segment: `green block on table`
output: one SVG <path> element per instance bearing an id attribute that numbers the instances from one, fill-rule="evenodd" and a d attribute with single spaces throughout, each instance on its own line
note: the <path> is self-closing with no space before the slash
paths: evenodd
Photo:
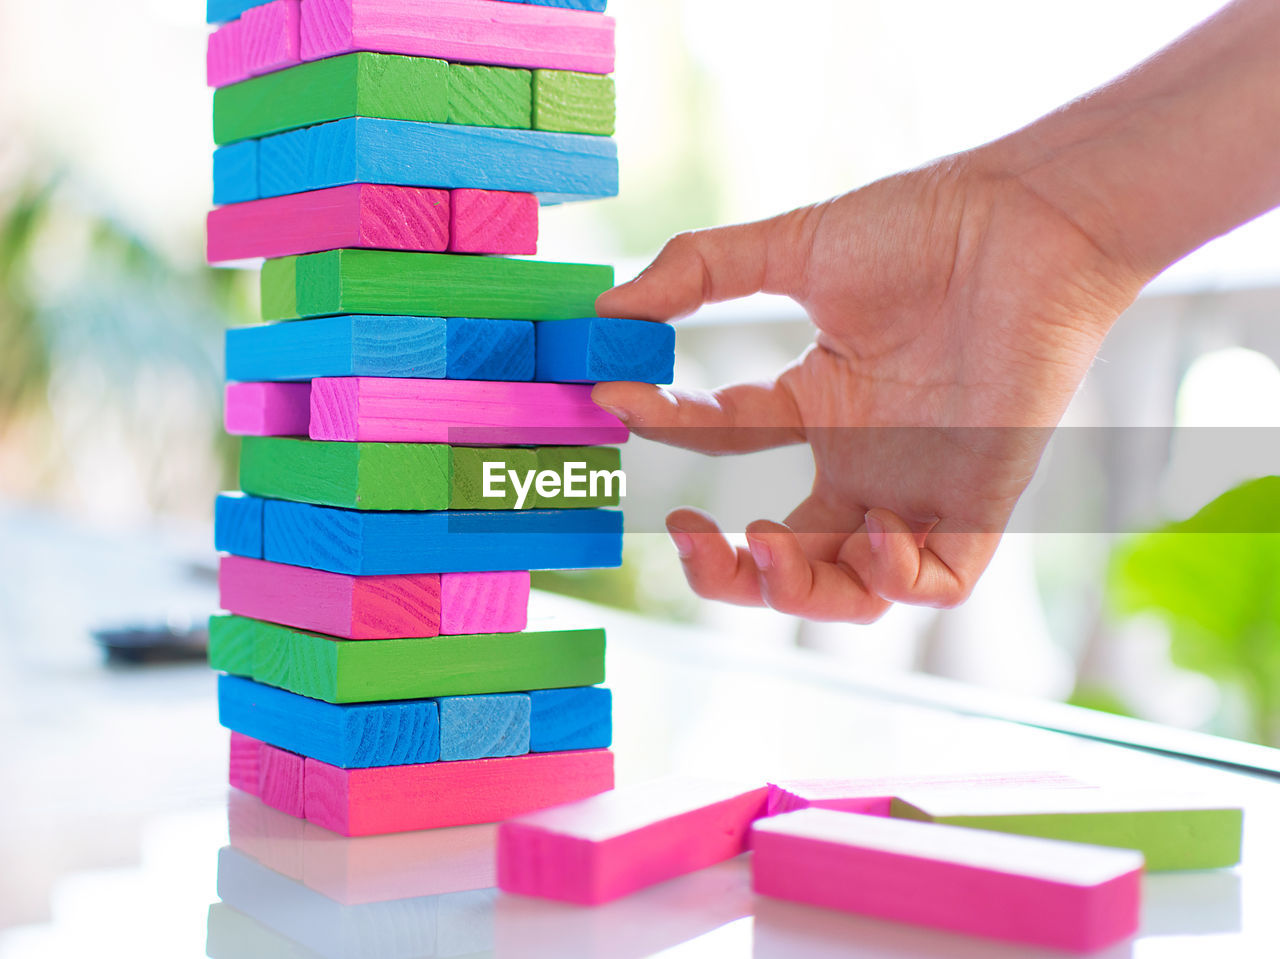
<path id="1" fill-rule="evenodd" d="M 534 70 L 533 75 L 533 129 L 549 131 L 610 136 L 615 132 L 615 85 L 612 77 L 578 72 L 554 70 Z"/>
<path id="2" fill-rule="evenodd" d="M 571 482 L 573 492 L 584 491 L 584 496 L 569 496 L 563 487 L 560 492 L 548 496 L 537 495 L 533 506 L 537 508 L 575 508 L 616 506 L 620 504 L 623 480 L 621 476 L 621 453 L 617 447 L 577 447 L 555 446 L 537 448 L 536 452 L 538 469 L 553 471 Z M 566 472 L 569 463 L 582 464 L 570 473 Z"/>
<path id="3" fill-rule="evenodd" d="M 532 124 L 532 80 L 530 71 L 498 67 L 455 64 L 450 66 L 448 122 L 458 124 L 529 129 Z"/>
<path id="4" fill-rule="evenodd" d="M 1223 868 L 1240 862 L 1243 816 L 1241 808 L 1163 793 L 1142 793 L 1083 788 L 1058 790 L 951 790 L 903 792 L 892 801 L 890 815 L 902 818 L 1051 839 L 1139 850 L 1145 855 L 1147 871 Z"/>
<path id="5" fill-rule="evenodd" d="M 508 480 L 506 471 L 513 470 L 521 477 L 538 467 L 534 450 L 522 448 L 491 448 L 453 447 L 452 452 L 452 472 L 451 509 L 514 509 L 517 501 L 517 492 Z M 502 493 L 501 497 L 485 497 L 485 463 L 499 463 L 504 482 L 490 484 L 493 491 Z M 524 507 L 530 507 L 533 503 L 525 502 Z"/>
<path id="6" fill-rule="evenodd" d="M 262 309 L 264 320 L 347 314 L 404 315 L 539 320 L 555 320 L 594 315 L 594 299 L 613 285 L 613 269 L 608 266 L 480 256 L 346 249 L 267 261 L 262 274 Z"/>
<path id="7" fill-rule="evenodd" d="M 442 60 L 362 52 L 305 63 L 215 90 L 213 109 L 215 142 L 219 145 L 351 117 L 366 117 L 427 122 L 447 122 L 449 115 L 450 67 Z"/>
<path id="8" fill-rule="evenodd" d="M 244 672 L 243 664 L 235 673 L 315 699 L 338 703 L 385 701 L 597 685 L 604 680 L 605 635 L 602 629 L 531 629 L 521 633 L 471 635 L 381 640 L 345 640 L 233 615 L 217 615 L 210 618 L 210 649 L 253 645 L 252 672 Z M 245 658 L 239 654 L 233 661 L 241 665 Z M 231 671 L 226 665 L 217 665 L 213 667 Z"/>

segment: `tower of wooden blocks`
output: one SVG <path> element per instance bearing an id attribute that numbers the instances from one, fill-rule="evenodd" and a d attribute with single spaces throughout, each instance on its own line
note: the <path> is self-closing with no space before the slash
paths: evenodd
<path id="1" fill-rule="evenodd" d="M 528 623 L 530 570 L 617 566 L 621 561 L 620 456 L 627 428 L 590 401 L 592 381 L 670 381 L 674 342 L 670 326 L 594 316 L 594 300 L 614 282 L 610 267 L 517 258 L 536 253 L 540 205 L 614 195 L 619 181 L 614 140 L 613 23 L 598 0 L 208 0 L 208 76 L 214 95 L 214 205 L 207 222 L 209 262 L 261 261 L 262 325 L 231 330 L 226 339 L 226 429 L 242 438 L 239 491 L 218 497 L 215 520 L 222 609 L 210 622 L 210 663 L 219 671 L 220 722 L 231 730 L 231 783 L 274 807 L 350 836 L 499 820 L 601 792 L 613 785 L 610 691 L 604 686 L 604 631 Z"/>

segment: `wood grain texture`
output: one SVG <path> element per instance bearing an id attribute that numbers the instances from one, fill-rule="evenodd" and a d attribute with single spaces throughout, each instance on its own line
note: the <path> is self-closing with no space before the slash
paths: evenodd
<path id="1" fill-rule="evenodd" d="M 1105 789 L 1029 790 L 933 790 L 922 788 L 900 792 L 891 803 L 892 817 L 1028 836 L 1137 850 L 1145 855 L 1147 870 L 1211 869 L 1236 865 L 1240 858 L 1244 811 L 1237 806 L 1164 793 L 1127 792 Z"/>
<path id="2" fill-rule="evenodd" d="M 229 746 L 229 783 L 232 787 L 256 796 L 260 794 L 261 741 L 231 730 Z"/>
<path id="3" fill-rule="evenodd" d="M 613 77 L 569 71 L 538 70 L 532 74 L 532 126 L 537 130 L 610 136 L 615 132 L 616 118 L 616 92 Z"/>
<path id="4" fill-rule="evenodd" d="M 211 24 L 217 24 L 237 19 L 247 10 L 253 7 L 261 5 L 266 0 L 206 0 L 206 21 Z M 526 0 L 516 0 L 516 2 L 526 2 Z"/>
<path id="5" fill-rule="evenodd" d="M 206 255 L 210 263 L 296 255 L 344 247 L 387 250 L 442 251 L 449 247 L 449 193 L 443 190 L 367 184 L 358 184 L 222 206 L 208 213 Z"/>
<path id="6" fill-rule="evenodd" d="M 343 641 L 315 633 L 232 615 L 217 615 L 210 618 L 210 645 L 249 645 L 253 651 L 251 678 L 312 698 L 337 703 L 385 701 L 594 685 L 604 681 L 604 632 L 598 629 L 555 629 L 535 624 L 526 632 L 381 640 Z"/>
<path id="7" fill-rule="evenodd" d="M 445 697 L 437 700 L 440 712 L 440 760 L 445 761 L 469 760 L 490 757 L 522 755 L 529 752 L 531 703 L 526 693 Z"/>
<path id="8" fill-rule="evenodd" d="M 538 221 L 538 200 L 534 194 L 505 191 L 458 189 L 451 192 L 449 251 L 454 253 L 532 255 L 537 252 Z"/>
<path id="9" fill-rule="evenodd" d="M 590 386 L 577 384 L 511 383 L 452 380 L 420 380 L 358 377 L 354 378 L 320 378 L 312 381 L 310 436 L 315 439 L 391 442 L 445 442 L 454 445 L 599 445 L 625 442 L 629 434 L 624 424 L 590 400 Z"/>
<path id="10" fill-rule="evenodd" d="M 306 383 L 256 383 L 228 383 L 225 392 L 224 427 L 228 433 L 235 435 L 285 436 L 306 436 L 309 428 L 310 406 L 310 385 Z"/>
<path id="11" fill-rule="evenodd" d="M 259 796 L 266 805 L 293 816 L 300 817 L 304 815 L 304 757 L 261 742 L 259 756 Z"/>
<path id="12" fill-rule="evenodd" d="M 245 381 L 273 381 L 304 380 L 327 376 L 368 375 L 420 378 L 441 378 L 447 375 L 447 320 L 438 317 L 353 315 L 310 319 L 302 323 L 277 323 L 229 329 L 225 337 L 225 362 L 227 379 Z"/>
<path id="13" fill-rule="evenodd" d="M 449 101 L 448 122 L 457 124 L 526 129 L 531 128 L 532 96 L 532 79 L 530 71 L 498 67 L 462 64 L 451 64 L 449 74 Z"/>
<path id="14" fill-rule="evenodd" d="M 614 67 L 614 19 L 588 11 L 520 4 L 495 5 L 487 0 L 307 0 L 302 19 L 302 57 L 311 60 L 362 50 L 439 58 L 457 62 L 528 68 L 551 68 L 610 74 Z"/>
<path id="15" fill-rule="evenodd" d="M 613 754 L 607 750 L 591 750 L 370 769 L 346 770 L 309 759 L 305 778 L 307 819 L 343 835 L 359 836 L 496 821 L 603 792 L 613 787 Z"/>
<path id="16" fill-rule="evenodd" d="M 630 381 L 652 383 L 671 383 L 674 373 L 675 330 L 670 324 L 628 319 L 586 317 L 536 325 L 537 349 L 536 380 L 546 382 Z"/>
<path id="17" fill-rule="evenodd" d="M 208 86 L 220 87 L 299 63 L 301 59 L 301 25 L 303 17 L 300 0 L 273 0 L 247 9 L 239 18 L 220 27 L 209 36 L 206 60 Z"/>
<path id="18" fill-rule="evenodd" d="M 531 738 L 529 748 L 531 752 L 541 752 L 580 749 L 606 748 L 612 745 L 612 692 L 605 687 L 594 686 L 560 689 L 530 690 L 531 717 L 530 722 Z"/>
<path id="19" fill-rule="evenodd" d="M 263 559 L 353 575 L 371 575 L 549 569 L 609 568 L 621 564 L 622 513 L 608 510 L 536 510 L 420 512 L 379 512 L 346 510 L 268 499 L 264 506 L 264 538 Z"/>
<path id="20" fill-rule="evenodd" d="M 242 203 L 259 198 L 258 169 L 259 143 L 255 139 L 217 148 L 213 154 L 213 191 L 212 200 L 215 205 Z"/>
<path id="21" fill-rule="evenodd" d="M 271 135 L 253 142 L 258 144 L 258 197 L 270 197 L 361 182 L 439 188 L 471 188 L 536 193 L 544 203 L 601 198 L 618 194 L 618 166 L 616 146 L 611 139 L 584 135 L 356 117 Z"/>
<path id="22" fill-rule="evenodd" d="M 752 880 L 756 893 L 829 908 L 997 939 L 1084 951 L 1100 948 L 1133 935 L 1138 926 L 1142 856 L 1133 852 L 1062 843 L 818 809 L 806 809 L 759 821 L 752 830 Z"/>
<path id="23" fill-rule="evenodd" d="M 526 321 L 481 319 L 457 317 L 447 321 L 447 366 L 449 379 L 465 380 L 532 381 L 535 367 L 534 323 Z"/>
<path id="24" fill-rule="evenodd" d="M 806 808 L 820 808 L 871 815 L 890 816 L 892 798 L 899 793 L 912 790 L 973 789 L 990 790 L 1007 788 L 1016 790 L 1043 789 L 1096 788 L 1089 784 L 1057 772 L 1031 771 L 919 774 L 867 777 L 788 780 L 769 784 L 769 816 Z"/>
<path id="25" fill-rule="evenodd" d="M 443 254 L 360 250 L 337 250 L 265 262 L 262 283 L 263 319 L 274 320 L 342 314 L 358 314 L 463 317 L 522 320 L 564 319 L 591 312 L 596 297 L 614 283 L 611 266 Z"/>
<path id="26" fill-rule="evenodd" d="M 237 492 L 224 492 L 216 496 L 214 514 L 214 542 L 216 551 L 254 558 L 261 558 L 263 546 L 263 500 L 253 497 L 249 497 Z"/>
<path id="27" fill-rule="evenodd" d="M 213 117 L 215 143 L 224 144 L 356 116 L 424 122 L 447 122 L 449 107 L 449 65 L 441 60 L 367 53 L 354 54 L 308 63 L 220 88 L 214 92 Z"/>
<path id="28" fill-rule="evenodd" d="M 537 5 L 561 7 L 573 9 L 603 12 L 607 5 L 607 0 L 503 0 L 503 2 L 519 2 Z"/>
<path id="29" fill-rule="evenodd" d="M 615 447 L 599 446 L 541 446 L 535 450 L 538 470 L 551 470 L 562 476 L 571 475 L 574 495 L 570 495 L 563 486 L 558 493 L 543 495 L 533 490 L 533 508 L 588 508 L 618 506 L 621 501 L 621 451 Z M 609 476 L 597 475 L 593 484 L 592 474 L 609 474 Z M 585 475 L 581 482 L 572 477 Z M 580 492 L 585 492 L 586 496 L 576 496 Z"/>
<path id="30" fill-rule="evenodd" d="M 538 468 L 536 454 L 532 449 L 484 447 L 451 447 L 451 491 L 450 508 L 455 509 L 514 509 L 517 501 L 517 492 L 509 482 L 501 488 L 503 495 L 499 497 L 485 495 L 484 471 L 486 463 L 497 463 L 502 471 L 516 470 L 522 477 L 529 470 Z"/>
<path id="31" fill-rule="evenodd" d="M 450 573 L 441 575 L 441 633 L 447 635 L 498 633 L 514 633 L 526 629 L 530 596 L 530 575 L 528 571 L 501 571 L 482 573 Z"/>
<path id="32" fill-rule="evenodd" d="M 505 891 L 586 905 L 600 905 L 657 883 L 707 867 L 743 853 L 752 822 L 764 815 L 767 790 L 704 780 L 675 778 L 628 786 L 501 824 L 498 841 L 498 885 Z"/>

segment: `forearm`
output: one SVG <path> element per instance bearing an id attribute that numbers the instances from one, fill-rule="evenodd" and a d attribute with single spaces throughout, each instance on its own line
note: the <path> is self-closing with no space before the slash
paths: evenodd
<path id="1" fill-rule="evenodd" d="M 984 159 L 1016 177 L 1072 220 L 1109 257 L 1146 280 L 1202 244 L 1280 204 L 1280 3 L 1275 0 L 1238 0 L 1146 62 L 1101 89 L 978 151 Z"/>

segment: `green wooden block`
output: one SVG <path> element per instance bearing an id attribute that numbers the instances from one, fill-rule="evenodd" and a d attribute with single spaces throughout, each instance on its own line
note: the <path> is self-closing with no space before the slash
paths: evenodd
<path id="1" fill-rule="evenodd" d="M 336 703 L 384 701 L 597 685 L 604 680 L 605 637 L 602 629 L 535 629 L 521 633 L 454 636 L 385 640 L 346 640 L 236 616 L 218 616 L 219 629 L 240 630 L 252 636 L 256 647 L 254 679 L 313 698 Z"/>
<path id="2" fill-rule="evenodd" d="M 345 249 L 297 257 L 291 266 L 272 267 L 277 261 L 268 259 L 262 282 L 264 319 L 277 319 L 346 314 L 405 315 L 540 320 L 566 319 L 594 315 L 594 299 L 613 285 L 613 270 L 610 266 L 513 259 L 503 257 Z M 293 270 L 295 301 L 289 304 L 286 273 Z"/>
<path id="3" fill-rule="evenodd" d="M 296 255 L 267 260 L 260 271 L 260 308 L 264 320 L 271 320 L 297 317 L 296 276 Z"/>
<path id="4" fill-rule="evenodd" d="M 350 117 L 367 117 L 428 122 L 448 122 L 450 66 L 443 60 L 360 52 L 303 64 L 218 89 L 213 96 L 214 142 L 223 144 Z"/>
<path id="5" fill-rule="evenodd" d="M 510 68 L 453 64 L 450 68 L 448 113 L 448 122 L 457 124 L 528 129 L 532 126 L 532 79 L 530 71 Z"/>
<path id="6" fill-rule="evenodd" d="M 532 92 L 533 96 L 532 123 L 534 129 L 559 132 L 593 134 L 609 136 L 615 132 L 616 109 L 615 84 L 612 77 L 578 72 L 542 69 L 533 71 Z"/>
<path id="7" fill-rule="evenodd" d="M 234 617 L 214 615 L 209 620 L 208 651 L 208 662 L 212 669 L 240 676 L 254 677 L 254 661 L 256 649 L 256 632 L 244 624 L 248 621 L 233 621 Z"/>
<path id="8" fill-rule="evenodd" d="M 566 463 L 582 464 L 569 475 L 575 492 L 580 489 L 586 492 L 586 496 L 568 496 L 563 490 L 558 494 L 547 496 L 535 495 L 534 508 L 567 508 L 606 507 L 619 505 L 622 491 L 621 462 L 620 450 L 614 447 L 590 447 L 556 446 L 536 448 L 538 470 L 550 470 L 566 477 Z M 591 473 L 608 473 L 608 477 L 599 474 L 593 480 Z"/>
<path id="9" fill-rule="evenodd" d="M 498 462 L 505 478 L 507 470 L 516 470 L 521 477 L 538 466 L 534 450 L 521 448 L 488 448 L 452 447 L 452 483 L 450 509 L 514 509 L 517 501 L 517 492 L 508 477 L 499 487 L 504 495 L 498 498 L 484 496 L 484 463 Z M 526 501 L 526 508 L 532 504 Z"/>
<path id="10" fill-rule="evenodd" d="M 1138 795 L 1101 789 L 1034 790 L 1018 789 L 984 790 L 978 789 L 912 793 L 908 791 L 892 801 L 891 816 L 1043 838 L 1139 850 L 1144 854 L 1148 871 L 1223 868 L 1240 862 L 1243 811 L 1229 805 L 1207 804 L 1161 793 Z"/>
<path id="11" fill-rule="evenodd" d="M 450 508 L 450 448 L 442 444 L 335 442 L 273 437 L 245 437 L 242 441 L 239 478 L 242 491 L 258 496 L 365 510 L 441 510 Z"/>

